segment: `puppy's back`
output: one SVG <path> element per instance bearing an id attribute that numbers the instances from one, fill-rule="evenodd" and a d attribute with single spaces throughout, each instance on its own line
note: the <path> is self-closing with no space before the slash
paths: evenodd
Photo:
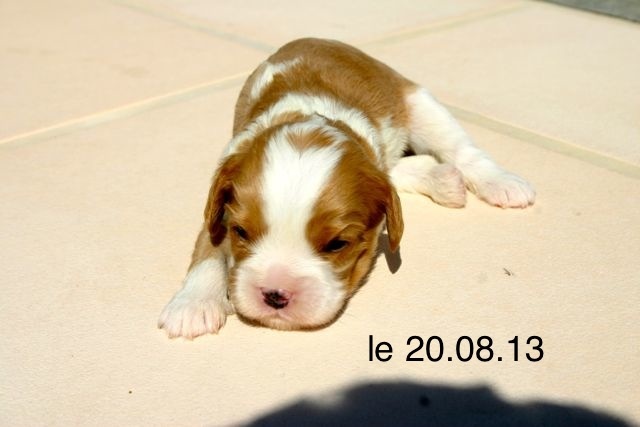
<path id="1" fill-rule="evenodd" d="M 307 38 L 287 43 L 254 71 L 245 84 L 238 99 L 234 124 L 234 134 L 240 132 L 253 120 L 284 96 L 291 93 L 326 97 L 362 112 L 378 126 L 384 120 L 390 120 L 390 124 L 395 127 L 405 127 L 408 119 L 404 98 L 407 92 L 417 86 L 389 67 L 355 48 L 337 41 Z"/>

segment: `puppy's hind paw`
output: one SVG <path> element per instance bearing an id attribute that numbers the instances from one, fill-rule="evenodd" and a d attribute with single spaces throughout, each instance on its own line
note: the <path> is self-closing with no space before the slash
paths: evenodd
<path id="1" fill-rule="evenodd" d="M 201 335 L 209 333 L 216 333 L 224 326 L 227 315 L 233 313 L 233 309 L 227 300 L 219 301 L 214 298 L 200 298 L 191 296 L 187 293 L 179 292 L 167 305 L 162 312 L 158 321 L 158 327 L 165 330 L 170 338 L 183 337 L 190 340 Z"/>
<path id="2" fill-rule="evenodd" d="M 454 208 L 460 208 L 465 206 L 466 202 L 466 192 L 463 177 L 460 171 L 452 165 L 448 164 L 441 164 L 431 168 L 430 175 L 434 183 L 433 188 L 428 195 L 437 203 L 444 206 Z"/>
<path id="3" fill-rule="evenodd" d="M 505 208 L 526 208 L 534 203 L 536 193 L 532 186 L 524 179 L 512 173 L 500 170 L 481 176 L 476 182 L 472 183 L 472 189 L 479 198 L 494 206 Z"/>
<path id="4" fill-rule="evenodd" d="M 430 155 L 415 155 L 401 158 L 391 171 L 390 175 L 394 185 L 398 191 L 422 194 L 429 197 L 438 204 L 448 207 L 457 208 L 464 207 L 466 203 L 466 191 L 463 176 L 460 170 L 453 165 L 444 163 L 440 164 Z"/>

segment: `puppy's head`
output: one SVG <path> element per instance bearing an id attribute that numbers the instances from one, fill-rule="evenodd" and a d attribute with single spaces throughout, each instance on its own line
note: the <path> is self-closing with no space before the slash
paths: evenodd
<path id="1" fill-rule="evenodd" d="M 346 130 L 330 125 L 324 120 L 317 118 L 276 126 L 241 144 L 220 165 L 211 188 L 205 214 L 213 245 L 217 246 L 228 240 L 230 249 L 229 264 L 229 296 L 238 314 L 247 321 L 278 329 L 312 329 L 322 327 L 336 318 L 368 272 L 375 257 L 378 235 L 386 219 L 391 250 L 397 250 L 402 233 L 403 225 L 398 197 L 386 174 L 378 169 L 368 146 Z"/>

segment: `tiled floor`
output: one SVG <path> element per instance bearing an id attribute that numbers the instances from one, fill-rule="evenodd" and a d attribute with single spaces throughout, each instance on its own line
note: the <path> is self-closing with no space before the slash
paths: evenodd
<path id="1" fill-rule="evenodd" d="M 302 425 L 364 422 L 370 425 L 556 425 L 553 420 L 568 420 L 575 425 L 619 425 L 615 422 L 640 423 L 640 78 L 640 25 L 537 2 L 519 1 L 437 1 L 351 2 L 325 1 L 311 7 L 290 1 L 211 2 L 202 0 L 69 0 L 57 2 L 4 2 L 0 8 L 0 223 L 0 334 L 0 425 L 227 425 L 256 421 Z M 472 197 L 464 210 L 445 209 L 417 196 L 402 195 L 406 226 L 400 271 L 392 275 L 382 257 L 370 279 L 337 323 L 313 334 L 251 328 L 232 316 L 220 334 L 191 341 L 170 341 L 155 326 L 158 313 L 179 285 L 189 260 L 212 170 L 230 132 L 235 98 L 246 74 L 282 42 L 303 35 L 332 37 L 354 43 L 428 87 L 455 112 L 480 146 L 537 185 L 537 204 L 524 212 L 489 208 Z M 439 335 L 452 355 L 457 337 L 490 335 L 504 362 L 406 362 L 408 337 Z M 394 344 L 394 358 L 388 363 L 368 361 L 368 336 Z M 543 338 L 544 358 L 536 363 L 526 361 L 524 340 L 533 334 Z M 522 342 L 519 361 L 514 363 L 508 341 L 517 334 Z"/>

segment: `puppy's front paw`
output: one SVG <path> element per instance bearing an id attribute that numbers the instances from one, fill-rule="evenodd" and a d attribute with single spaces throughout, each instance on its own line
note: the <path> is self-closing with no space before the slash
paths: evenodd
<path id="1" fill-rule="evenodd" d="M 173 338 L 181 336 L 188 339 L 192 339 L 201 335 L 209 333 L 216 333 L 224 326 L 227 315 L 234 312 L 229 302 L 226 298 L 218 299 L 209 295 L 205 297 L 191 294 L 183 289 L 176 294 L 163 310 L 158 321 L 158 327 L 165 330 L 169 337 Z"/>
<path id="2" fill-rule="evenodd" d="M 535 191 L 531 185 L 521 177 L 506 171 L 499 170 L 494 172 L 483 174 L 477 181 L 472 183 L 474 191 L 479 198 L 492 205 L 504 208 L 524 208 L 534 203 L 535 199 Z"/>

